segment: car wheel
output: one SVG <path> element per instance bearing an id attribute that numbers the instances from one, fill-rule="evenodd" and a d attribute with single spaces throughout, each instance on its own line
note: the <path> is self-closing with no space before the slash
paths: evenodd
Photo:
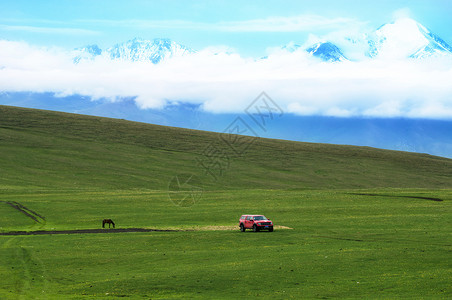
<path id="1" fill-rule="evenodd" d="M 269 232 L 273 232 L 273 227 L 270 227 L 269 230 Z"/>
<path id="2" fill-rule="evenodd" d="M 253 225 L 253 232 L 258 232 L 259 230 L 259 228 L 255 225 Z"/>
<path id="3" fill-rule="evenodd" d="M 245 228 L 243 224 L 240 224 L 240 230 L 241 232 L 245 232 Z"/>

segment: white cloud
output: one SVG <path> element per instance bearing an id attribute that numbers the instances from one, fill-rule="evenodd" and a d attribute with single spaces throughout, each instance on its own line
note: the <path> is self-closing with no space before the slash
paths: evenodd
<path id="1" fill-rule="evenodd" d="M 392 15 L 393 19 L 393 21 L 395 21 L 399 19 L 412 18 L 413 16 L 413 14 L 409 7 L 405 7 L 394 11 Z"/>
<path id="2" fill-rule="evenodd" d="M 328 18 L 317 15 L 296 15 L 298 16 L 286 17 L 270 17 L 263 19 L 258 19 L 241 21 L 225 22 L 217 24 L 219 28 L 225 31 L 254 32 L 287 32 L 306 31 L 324 29 L 334 29 L 346 27 L 361 26 L 363 23 L 354 19 L 338 17 L 336 18 Z"/>
<path id="3" fill-rule="evenodd" d="M 78 28 L 62 27 L 44 27 L 36 26 L 14 25 L 4 25 L 0 24 L 0 30 L 7 31 L 22 31 L 34 33 L 53 34 L 76 35 L 98 35 L 101 33 L 96 31 Z"/>
<path id="4" fill-rule="evenodd" d="M 241 113 L 263 90 L 286 112 L 304 115 L 402 117 L 452 118 L 452 60 L 446 57 L 419 61 L 403 59 L 395 60 L 368 60 L 356 62 L 328 63 L 318 61 L 302 50 L 291 53 L 279 50 L 271 51 L 267 59 L 249 59 L 231 51 L 227 52 L 211 48 L 188 55 L 169 59 L 156 65 L 149 63 L 112 61 L 104 57 L 83 61 L 76 65 L 72 63 L 72 54 L 61 49 L 34 47 L 22 42 L 0 41 L 0 91 L 52 92 L 61 95 L 82 94 L 96 99 L 106 98 L 116 101 L 122 97 L 135 97 L 139 108 L 161 108 L 170 103 L 185 102 L 199 105 L 206 111 L 218 113 L 232 112 Z"/>
<path id="5" fill-rule="evenodd" d="M 93 24 L 110 26 L 139 28 L 142 29 L 156 28 L 177 29 L 208 30 L 235 32 L 288 32 L 307 31 L 327 29 L 350 28 L 364 25 L 364 23 L 355 19 L 339 17 L 333 18 L 328 18 L 323 16 L 311 14 L 305 14 L 288 17 L 284 16 L 276 16 L 260 19 L 256 19 L 236 21 L 226 21 L 210 23 L 181 20 L 147 20 L 137 19 L 115 20 L 100 19 L 96 20 L 91 19 L 77 20 L 77 22 L 88 24 Z"/>

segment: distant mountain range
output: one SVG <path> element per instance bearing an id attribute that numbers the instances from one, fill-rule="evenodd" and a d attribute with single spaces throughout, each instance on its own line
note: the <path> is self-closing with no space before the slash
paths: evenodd
<path id="1" fill-rule="evenodd" d="M 91 45 L 84 47 L 75 49 L 76 55 L 74 58 L 74 63 L 78 63 L 84 59 L 93 59 L 99 56 L 103 56 L 112 60 L 129 61 L 135 62 L 138 61 L 149 61 L 156 64 L 165 59 L 177 56 L 181 56 L 189 53 L 193 53 L 193 50 L 168 39 L 157 38 L 151 41 L 137 38 L 126 42 L 114 45 L 115 46 L 103 50 L 97 45 Z"/>
<path id="2" fill-rule="evenodd" d="M 360 40 L 353 40 L 357 44 L 364 44 L 368 47 L 365 55 L 369 58 L 405 58 L 420 59 L 430 57 L 436 57 L 448 55 L 452 55 L 452 48 L 442 39 L 421 24 L 410 18 L 404 18 L 391 23 L 384 24 L 372 33 L 364 35 Z M 125 42 L 117 44 L 112 47 L 103 50 L 97 45 L 91 45 L 75 49 L 73 61 L 77 63 L 83 60 L 91 60 L 101 56 L 112 60 L 127 61 L 149 61 L 156 64 L 166 59 L 196 52 L 195 50 L 167 39 L 158 38 L 153 40 L 136 38 Z M 292 43 L 281 47 L 284 51 L 293 52 L 302 49 L 315 57 L 327 62 L 340 62 L 349 60 L 345 52 L 332 42 L 328 41 L 321 41 L 307 47 Z"/>
<path id="3" fill-rule="evenodd" d="M 392 59 L 405 58 L 419 59 L 431 57 L 439 57 L 448 55 L 452 55 L 452 47 L 448 45 L 445 41 L 422 25 L 414 20 L 409 18 L 404 18 L 391 23 L 384 24 L 372 33 L 364 35 L 361 39 L 348 39 L 352 44 L 361 45 L 363 44 L 367 46 L 367 50 L 364 56 L 372 59 L 377 58 L 388 58 Z M 329 62 L 337 62 L 349 60 L 341 49 L 336 45 L 328 41 L 321 41 L 305 49 L 309 53 L 313 56 Z M 292 44 L 283 47 L 283 49 L 292 52 L 303 47 Z"/>

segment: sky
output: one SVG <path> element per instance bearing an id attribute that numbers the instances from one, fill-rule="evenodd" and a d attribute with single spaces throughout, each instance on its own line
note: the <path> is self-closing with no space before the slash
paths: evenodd
<path id="1" fill-rule="evenodd" d="M 1 0 L 0 5 L 0 39 L 25 41 L 32 44 L 47 46 L 51 45 L 73 48 L 95 43 L 105 47 L 136 37 L 148 39 L 163 37 L 171 39 L 195 49 L 199 49 L 211 46 L 223 45 L 234 48 L 243 55 L 255 56 L 264 55 L 266 48 L 283 45 L 289 42 L 303 43 L 310 34 L 322 35 L 329 32 L 356 27 L 366 27 L 374 29 L 385 23 L 392 21 L 399 14 L 407 14 L 428 27 L 449 43 L 452 43 L 452 2 L 448 0 L 418 0 L 340 1 L 330 0 L 306 1 L 300 0 L 288 1 L 224 0 L 195 1 L 187 0 L 149 1 L 139 0 L 76 0 L 72 1 L 50 0 L 33 1 L 25 0 Z"/>
<path id="2" fill-rule="evenodd" d="M 140 109 L 159 109 L 180 103 L 197 104 L 202 111 L 213 113 L 229 113 L 242 112 L 255 97 L 264 91 L 274 99 L 285 112 L 303 116 L 312 115 L 343 117 L 398 117 L 444 119 L 452 119 L 452 61 L 450 57 L 415 61 L 402 56 L 407 47 L 416 42 L 417 37 L 408 34 L 401 40 L 399 35 L 393 39 L 397 49 L 386 48 L 387 56 L 371 60 L 366 58 L 360 42 L 354 43 L 349 42 L 373 31 L 383 24 L 395 21 L 401 34 L 407 33 L 413 24 L 402 21 L 411 18 L 424 25 L 448 43 L 452 45 L 452 0 L 420 1 L 238 1 L 111 1 L 39 1 L 1 0 L 0 5 L 0 92 L 51 92 L 58 96 L 82 95 L 97 99 L 109 99 L 113 102 L 133 98 Z M 168 60 L 158 64 L 121 62 L 101 58 L 77 64 L 73 64 L 73 49 L 91 44 L 97 44 L 104 49 L 136 37 L 147 39 L 167 38 L 196 50 L 193 54 Z M 298 44 L 306 47 L 320 40 L 329 40 L 338 45 L 351 60 L 339 63 L 326 63 L 315 60 L 304 51 L 284 51 L 281 46 Z"/>

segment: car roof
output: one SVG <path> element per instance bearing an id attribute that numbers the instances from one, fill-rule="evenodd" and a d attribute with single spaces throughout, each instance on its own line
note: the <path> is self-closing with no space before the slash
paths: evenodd
<path id="1" fill-rule="evenodd" d="M 263 215 L 249 214 L 245 214 L 243 215 L 241 216 L 265 216 Z"/>

